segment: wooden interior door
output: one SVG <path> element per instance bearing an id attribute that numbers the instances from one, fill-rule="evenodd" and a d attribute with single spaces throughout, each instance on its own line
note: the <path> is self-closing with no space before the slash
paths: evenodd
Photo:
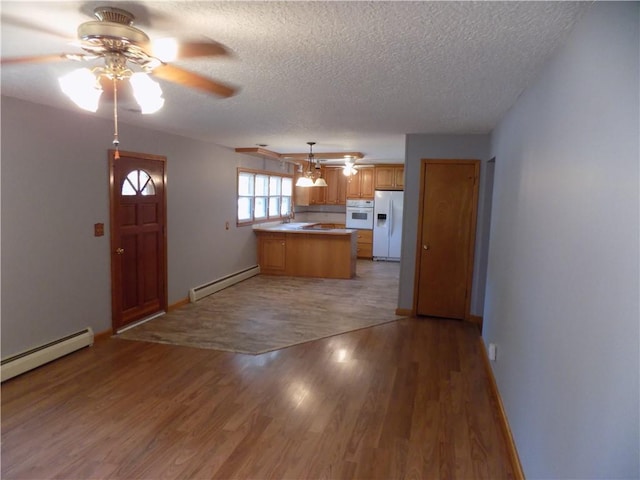
<path id="1" fill-rule="evenodd" d="M 120 158 L 114 159 L 114 151 L 110 151 L 111 249 L 112 295 L 112 327 L 114 332 L 131 323 L 159 312 L 166 311 L 167 303 L 166 209 L 165 185 L 166 181 L 166 157 L 126 152 L 120 152 Z"/>
<path id="2" fill-rule="evenodd" d="M 421 315 L 470 320 L 470 304 L 477 211 L 479 164 L 479 160 L 423 160 L 420 197 L 419 238 L 417 258 L 417 284 L 415 290 L 416 314 Z"/>

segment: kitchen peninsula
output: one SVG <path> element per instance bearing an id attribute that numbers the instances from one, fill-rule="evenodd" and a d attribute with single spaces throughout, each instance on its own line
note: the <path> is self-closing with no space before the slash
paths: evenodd
<path id="1" fill-rule="evenodd" d="M 356 275 L 357 230 L 337 228 L 323 228 L 317 224 L 311 223 L 285 223 L 283 224 L 253 227 L 258 241 L 258 259 L 261 273 L 267 274 L 305 277 L 350 279 Z"/>

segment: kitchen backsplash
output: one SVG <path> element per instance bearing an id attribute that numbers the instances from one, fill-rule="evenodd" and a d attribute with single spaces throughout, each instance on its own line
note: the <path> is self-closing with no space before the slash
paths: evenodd
<path id="1" fill-rule="evenodd" d="M 323 223 L 346 224 L 346 213 L 317 212 L 295 212 L 295 222 L 310 222 Z"/>

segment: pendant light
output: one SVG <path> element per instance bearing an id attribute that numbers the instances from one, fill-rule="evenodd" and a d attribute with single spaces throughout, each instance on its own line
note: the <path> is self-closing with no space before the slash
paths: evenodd
<path id="1" fill-rule="evenodd" d="M 314 186 L 319 187 L 327 187 L 328 185 L 325 179 L 321 177 L 319 177 L 315 180 L 314 185 Z"/>
<path id="2" fill-rule="evenodd" d="M 308 167 L 303 176 L 299 177 L 296 183 L 296 186 L 301 187 L 326 187 L 328 186 L 325 179 L 321 175 L 321 168 L 319 162 L 315 158 L 312 149 L 316 142 L 307 142 L 310 149 L 307 161 L 308 163 L 307 167 Z M 312 164 L 315 165 L 315 170 L 320 171 L 317 178 L 314 181 L 314 174 L 312 171 Z"/>

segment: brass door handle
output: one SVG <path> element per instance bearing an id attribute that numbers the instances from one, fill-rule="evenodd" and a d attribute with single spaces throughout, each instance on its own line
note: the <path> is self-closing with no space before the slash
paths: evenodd
<path id="1" fill-rule="evenodd" d="M 119 255 L 122 255 L 124 253 L 124 249 L 122 248 L 117 248 L 115 253 Z"/>
<path id="2" fill-rule="evenodd" d="M 429 250 L 430 248 L 430 246 L 428 244 L 424 244 L 426 245 L 423 245 L 423 249 L 425 250 Z"/>

